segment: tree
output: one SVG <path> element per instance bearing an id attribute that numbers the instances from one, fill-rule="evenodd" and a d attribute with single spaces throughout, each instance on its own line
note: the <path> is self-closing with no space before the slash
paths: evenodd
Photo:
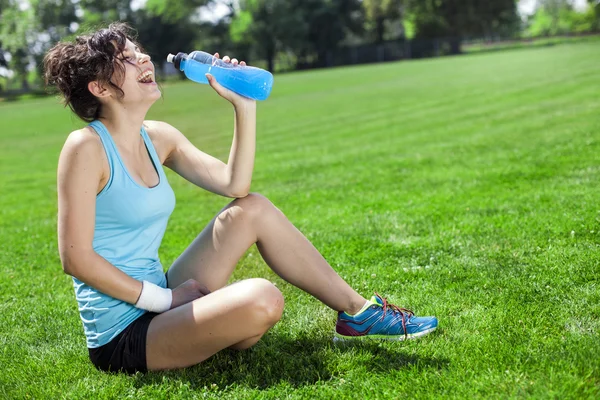
<path id="1" fill-rule="evenodd" d="M 147 0 L 145 7 L 149 15 L 160 18 L 162 22 L 171 23 L 176 23 L 185 20 L 189 20 L 197 9 L 208 4 L 211 0 Z"/>
<path id="2" fill-rule="evenodd" d="M 583 33 L 596 31 L 598 28 L 597 5 L 599 4 L 589 0 L 587 9 L 583 11 L 577 11 L 573 6 L 572 2 L 567 0 L 538 0 L 536 10 L 534 14 L 530 19 L 526 34 L 533 37 L 558 35 L 572 33 Z"/>
<path id="3" fill-rule="evenodd" d="M 518 28 L 518 20 L 515 0 L 473 0 L 466 2 L 459 0 L 410 0 L 409 7 L 414 20 L 417 38 L 435 39 L 440 38 L 448 38 L 450 45 L 450 54 L 460 54 L 460 38 L 467 36 L 491 36 L 497 34 L 507 36 L 515 33 Z"/>
<path id="4" fill-rule="evenodd" d="M 151 56 L 158 71 L 162 71 L 164 62 L 167 54 L 180 52 L 191 52 L 198 33 L 198 25 L 193 23 L 188 19 L 183 19 L 179 22 L 165 21 L 162 16 L 152 15 L 146 10 L 140 9 L 130 17 L 132 25 L 136 28 L 139 42 L 143 45 L 146 52 Z"/>
<path id="5" fill-rule="evenodd" d="M 383 43 L 386 29 L 386 22 L 391 23 L 395 21 L 401 26 L 400 31 L 403 37 L 404 35 L 404 30 L 402 26 L 402 21 L 404 14 L 405 0 L 363 0 L 362 5 L 365 11 L 365 15 L 368 26 L 368 31 L 374 35 L 375 43 Z"/>
<path id="6" fill-rule="evenodd" d="M 279 0 L 242 0 L 240 4 L 240 10 L 234 15 L 230 27 L 230 36 L 233 42 L 239 44 L 246 44 L 252 47 L 256 56 L 266 60 L 269 71 L 274 71 L 274 60 L 277 52 L 297 47 L 305 35 L 306 27 L 301 14 L 297 10 L 293 1 Z"/>
<path id="7" fill-rule="evenodd" d="M 34 59 L 39 77 L 43 75 L 43 57 L 49 48 L 65 37 L 73 33 L 72 24 L 80 21 L 77 16 L 76 5 L 72 0 L 32 0 L 31 5 L 35 18 L 35 24 L 37 32 L 36 37 L 36 42 L 33 47 L 29 49 L 29 53 Z"/>
<path id="8" fill-rule="evenodd" d="M 34 64 L 38 69 L 38 76 L 40 76 L 42 66 L 41 60 L 50 46 L 70 32 L 71 23 L 77 21 L 74 3 L 70 0 L 32 0 L 26 3 L 18 0 L 3 0 L 1 12 L 2 25 L 0 29 L 0 40 L 3 49 L 9 52 L 12 60 L 8 64 L 2 51 L 0 64 L 5 64 L 13 70 L 23 90 L 29 90 L 29 83 L 28 76 L 31 68 Z"/>
<path id="9" fill-rule="evenodd" d="M 328 64 L 328 51 L 335 49 L 347 36 L 349 32 L 357 32 L 362 31 L 362 12 L 360 0 L 240 0 L 240 8 L 233 17 L 230 28 L 230 34 L 233 41 L 238 44 L 244 43 L 253 48 L 256 55 L 267 60 L 268 68 L 273 70 L 275 55 L 283 51 L 293 51 L 299 59 L 299 65 L 324 66 Z"/>
<path id="10" fill-rule="evenodd" d="M 304 42 L 299 49 L 300 54 L 308 58 L 314 57 L 314 61 L 308 64 L 320 67 L 330 65 L 333 61 L 329 59 L 330 51 L 335 49 L 350 34 L 362 34 L 364 28 L 361 2 L 357 0 L 295 0 L 296 8 L 306 24 L 306 34 Z"/>
<path id="11" fill-rule="evenodd" d="M 114 21 L 131 21 L 131 17 L 133 13 L 131 6 L 131 0 L 82 0 L 78 3 L 83 11 L 82 23 L 86 27 L 94 27 Z"/>
<path id="12" fill-rule="evenodd" d="M 163 67 L 163 61 L 168 53 L 183 51 L 191 51 L 195 41 L 198 36 L 201 24 L 193 20 L 194 15 L 199 7 L 207 4 L 210 0 L 186 0 L 182 1 L 170 0 L 148 0 L 144 8 L 133 10 L 131 6 L 132 0 L 81 0 L 80 4 L 84 11 L 83 20 L 84 28 L 105 26 L 110 22 L 118 20 L 129 23 L 136 32 L 138 39 L 155 62 L 156 68 L 161 72 Z"/>
<path id="13" fill-rule="evenodd" d="M 0 63 L 0 67 L 8 69 L 9 66 L 6 58 L 5 51 L 5 47 L 3 44 L 0 36 Z M 8 0 L 0 0 L 0 21 L 3 21 L 3 12 L 6 8 L 8 5 Z M 3 88 L 1 84 L 0 87 L 0 92 L 2 92 Z M 2 30 L 0 28 L 0 35 L 1 35 Z"/>
<path id="14" fill-rule="evenodd" d="M 549 23 L 549 26 L 543 26 L 544 30 L 542 33 L 546 35 L 554 35 L 568 32 L 569 30 L 567 13 L 573 11 L 573 7 L 569 0 L 538 0 L 536 7 L 536 15 L 540 13 L 540 19 L 547 19 Z"/>
<path id="15" fill-rule="evenodd" d="M 600 0 L 588 0 L 589 13 L 593 22 L 592 23 L 592 31 L 596 31 L 596 32 L 600 30 Z"/>
<path id="16" fill-rule="evenodd" d="M 23 90 L 29 90 L 28 75 L 28 68 L 31 62 L 29 55 L 29 50 L 33 43 L 33 34 L 37 31 L 33 11 L 30 7 L 22 8 L 17 0 L 9 0 L 4 2 L 1 15 L 2 24 L 0 26 L 0 43 L 2 43 L 3 49 L 10 53 L 11 59 L 8 65 L 14 72 L 20 82 Z"/>

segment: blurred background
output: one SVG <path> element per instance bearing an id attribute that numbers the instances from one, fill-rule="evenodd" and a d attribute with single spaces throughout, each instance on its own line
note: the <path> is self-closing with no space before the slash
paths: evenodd
<path id="1" fill-rule="evenodd" d="M 162 79 L 182 77 L 163 61 L 169 52 L 200 50 L 232 55 L 249 63 L 278 73 L 293 70 L 451 55 L 525 46 L 547 45 L 565 41 L 580 41 L 600 31 L 600 0 L 230 0 L 0 0 L 0 97 L 5 99 L 42 94 L 41 61 L 46 51 L 59 40 L 118 20 L 130 23 L 138 32 L 140 41 L 153 58 Z"/>

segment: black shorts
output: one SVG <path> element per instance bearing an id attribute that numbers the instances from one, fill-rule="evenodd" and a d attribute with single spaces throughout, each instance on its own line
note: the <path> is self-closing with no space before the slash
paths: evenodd
<path id="1" fill-rule="evenodd" d="M 138 372 L 147 372 L 146 353 L 146 344 L 148 327 L 152 319 L 159 314 L 147 312 L 140 317 L 128 326 L 124 330 L 108 343 L 98 348 L 89 348 L 89 355 L 92 362 L 99 370 L 110 372 L 123 372 L 131 374 Z"/>

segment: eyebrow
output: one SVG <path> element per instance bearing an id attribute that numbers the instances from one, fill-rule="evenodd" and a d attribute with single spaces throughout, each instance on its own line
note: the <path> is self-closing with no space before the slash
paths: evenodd
<path id="1" fill-rule="evenodd" d="M 123 51 L 124 52 L 122 53 L 131 52 L 131 48 L 129 47 L 125 47 Z M 140 51 L 140 48 L 137 46 L 135 46 L 133 50 L 133 52 Z"/>

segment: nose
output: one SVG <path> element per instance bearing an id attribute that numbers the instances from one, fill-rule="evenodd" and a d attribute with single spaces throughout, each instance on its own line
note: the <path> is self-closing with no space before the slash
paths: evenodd
<path id="1" fill-rule="evenodd" d="M 138 62 L 139 64 L 143 64 L 149 61 L 150 61 L 151 57 L 150 56 L 146 54 L 140 53 L 138 56 Z"/>

